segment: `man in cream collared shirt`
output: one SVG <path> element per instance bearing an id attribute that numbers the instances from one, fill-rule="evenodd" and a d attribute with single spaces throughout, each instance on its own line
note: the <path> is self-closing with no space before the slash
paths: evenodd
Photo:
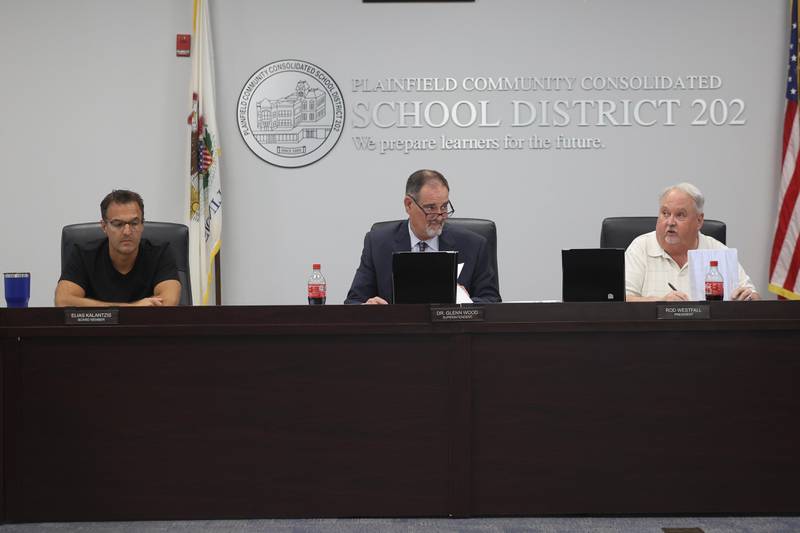
<path id="1" fill-rule="evenodd" d="M 724 249 L 725 245 L 713 238 L 702 234 L 704 197 L 698 188 L 688 183 L 681 183 L 664 189 L 660 197 L 660 208 L 655 231 L 639 236 L 630 244 L 625 253 L 626 301 L 672 301 L 689 300 L 689 282 L 688 251 L 695 249 Z M 730 297 L 734 300 L 754 300 L 760 297 L 749 277 L 739 263 L 739 284 Z"/>

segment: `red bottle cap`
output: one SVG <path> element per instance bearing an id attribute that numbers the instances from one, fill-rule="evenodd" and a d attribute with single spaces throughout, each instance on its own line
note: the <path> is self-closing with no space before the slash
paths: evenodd
<path id="1" fill-rule="evenodd" d="M 713 260 L 711 261 L 710 262 L 710 266 L 714 267 L 718 266 L 718 261 L 714 260 Z"/>
<path id="2" fill-rule="evenodd" d="M 312 265 L 312 269 L 317 270 L 319 270 L 321 268 L 321 264 L 315 263 L 313 264 Z"/>

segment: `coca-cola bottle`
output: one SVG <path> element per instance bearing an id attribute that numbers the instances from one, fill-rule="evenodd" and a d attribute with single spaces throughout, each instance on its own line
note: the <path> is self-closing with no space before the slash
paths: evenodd
<path id="1" fill-rule="evenodd" d="M 714 300 L 723 300 L 724 296 L 724 280 L 718 269 L 718 261 L 711 259 L 709 269 L 705 278 L 705 299 L 709 301 Z"/>
<path id="2" fill-rule="evenodd" d="M 313 271 L 308 280 L 307 290 L 308 298 L 308 303 L 311 305 L 324 305 L 326 301 L 326 281 L 320 270 L 321 265 L 316 263 L 312 265 Z"/>

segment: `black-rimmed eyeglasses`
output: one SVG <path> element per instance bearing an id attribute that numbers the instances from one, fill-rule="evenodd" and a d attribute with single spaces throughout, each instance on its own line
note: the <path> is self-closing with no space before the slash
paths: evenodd
<path id="1" fill-rule="evenodd" d="M 132 231 L 138 231 L 142 226 L 142 221 L 136 217 L 135 219 L 128 221 L 113 219 L 105 222 L 114 229 L 119 231 L 123 230 L 125 226 L 129 226 Z"/>
<path id="2" fill-rule="evenodd" d="M 414 197 L 409 194 L 408 197 L 424 212 L 427 217 L 443 216 L 447 217 L 452 216 L 455 210 L 451 200 L 441 206 L 429 205 L 420 205 Z"/>

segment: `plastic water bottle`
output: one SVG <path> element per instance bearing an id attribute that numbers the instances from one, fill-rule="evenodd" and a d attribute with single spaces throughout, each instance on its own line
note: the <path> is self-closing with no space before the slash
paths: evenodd
<path id="1" fill-rule="evenodd" d="M 714 300 L 723 300 L 724 296 L 724 280 L 718 269 L 718 261 L 712 259 L 709 269 L 705 278 L 705 299 L 709 301 Z"/>
<path id="2" fill-rule="evenodd" d="M 308 280 L 308 303 L 311 305 L 324 305 L 326 301 L 326 281 L 320 270 L 321 265 L 316 263 L 312 265 L 313 270 L 311 275 Z"/>

